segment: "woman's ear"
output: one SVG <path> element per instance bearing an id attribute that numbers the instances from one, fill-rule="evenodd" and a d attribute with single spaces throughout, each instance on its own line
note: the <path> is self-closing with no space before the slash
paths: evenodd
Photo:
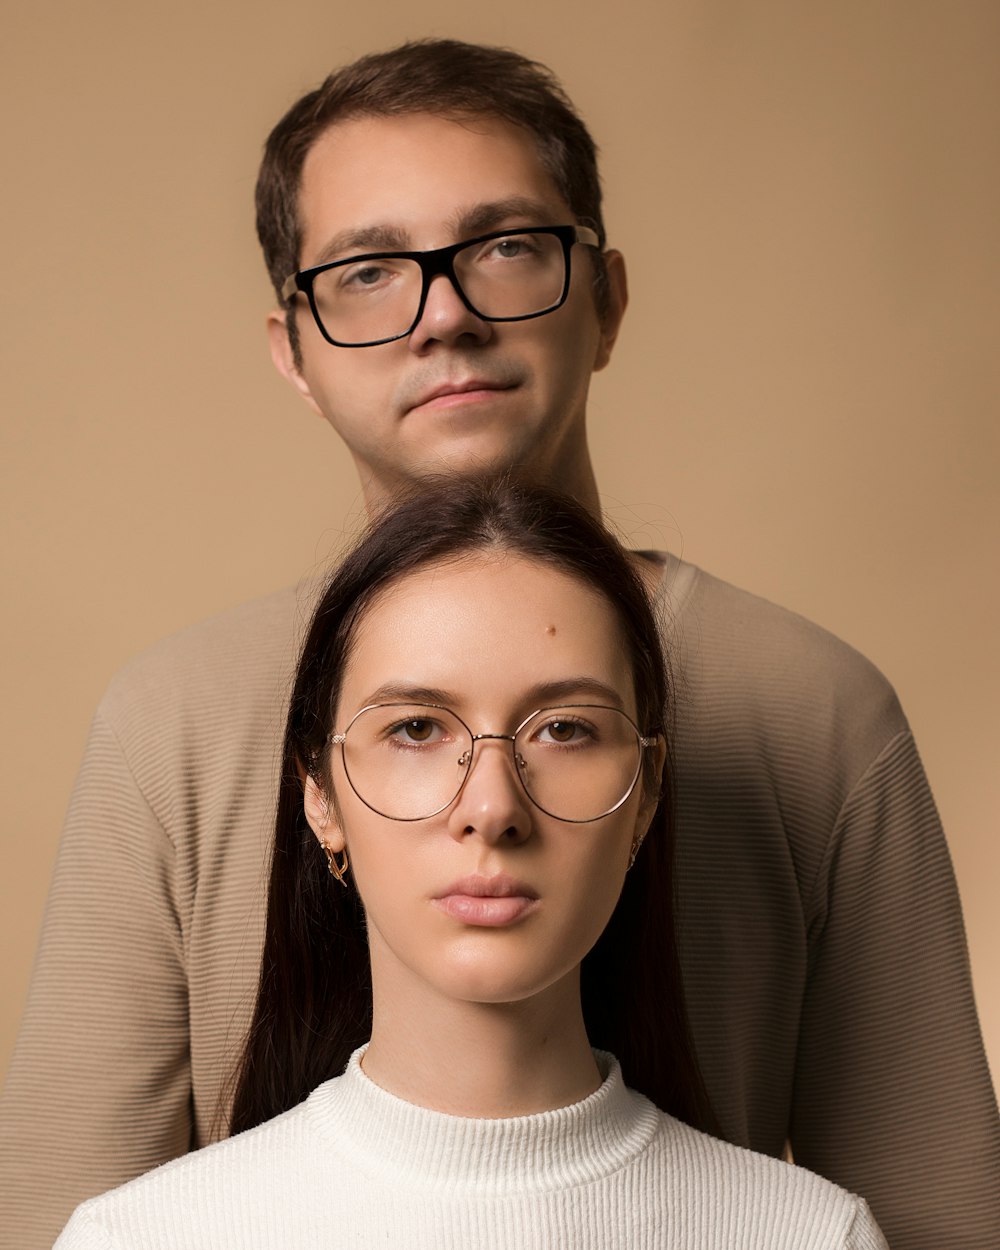
<path id="1" fill-rule="evenodd" d="M 308 823 L 321 845 L 328 847 L 337 855 L 345 849 L 345 840 L 336 812 L 335 804 L 327 796 L 313 776 L 309 775 L 305 778 L 304 789 L 304 810 Z"/>
<path id="2" fill-rule="evenodd" d="M 666 741 L 661 733 L 653 747 L 652 776 L 655 785 L 646 785 L 644 776 L 639 778 L 642 789 L 642 798 L 637 813 L 633 845 L 637 849 L 644 839 L 659 802 L 660 781 L 666 764 Z"/>

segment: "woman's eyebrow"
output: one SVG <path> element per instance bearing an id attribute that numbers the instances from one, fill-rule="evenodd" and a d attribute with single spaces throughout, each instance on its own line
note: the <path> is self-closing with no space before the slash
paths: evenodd
<path id="1" fill-rule="evenodd" d="M 603 703 L 624 711 L 624 701 L 620 692 L 613 686 L 597 678 L 587 675 L 579 675 L 537 685 L 525 694 L 524 703 L 535 702 L 536 706 L 556 705 L 567 700 L 575 701 L 580 695 L 598 699 Z"/>
<path id="2" fill-rule="evenodd" d="M 381 703 L 420 703 L 448 705 L 455 701 L 455 695 L 440 688 L 397 682 L 388 682 L 378 687 L 366 697 L 363 706 Z"/>
<path id="3" fill-rule="evenodd" d="M 591 675 L 576 675 L 537 684 L 518 694 L 518 705 L 526 710 L 575 702 L 583 698 L 596 700 L 603 704 L 624 710 L 626 701 L 615 687 Z M 390 680 L 370 692 L 359 705 L 365 707 L 377 704 L 428 704 L 454 708 L 464 702 L 456 692 L 441 688 Z"/>

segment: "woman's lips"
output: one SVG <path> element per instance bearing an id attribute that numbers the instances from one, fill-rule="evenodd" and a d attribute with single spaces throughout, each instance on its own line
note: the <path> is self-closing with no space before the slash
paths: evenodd
<path id="1" fill-rule="evenodd" d="M 522 896 L 486 897 L 461 894 L 450 894 L 434 900 L 434 905 L 454 920 L 468 925 L 488 927 L 502 927 L 518 921 L 531 910 L 537 907 L 537 900 Z"/>
<path id="2" fill-rule="evenodd" d="M 492 877 L 472 876 L 458 880 L 432 900 L 437 908 L 453 919 L 465 924 L 490 927 L 499 927 L 513 923 L 538 906 L 538 896 L 531 887 L 504 874 Z"/>

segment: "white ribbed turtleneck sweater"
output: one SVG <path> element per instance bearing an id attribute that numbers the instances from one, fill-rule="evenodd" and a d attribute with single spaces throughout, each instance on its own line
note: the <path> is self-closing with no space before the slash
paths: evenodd
<path id="1" fill-rule="evenodd" d="M 58 1250 L 382 1250 L 481 1250 L 641 1250 L 884 1250 L 885 1244 L 864 1202 L 811 1173 L 705 1136 L 657 1110 L 646 1098 L 624 1087 L 618 1062 L 598 1052 L 603 1082 L 591 1096 L 573 1105 L 529 1116 L 492 1120 L 453 1117 L 405 1102 L 377 1086 L 362 1072 L 358 1050 L 342 1076 L 322 1084 L 302 1105 L 248 1132 L 179 1159 L 79 1207 L 56 1244 Z"/>

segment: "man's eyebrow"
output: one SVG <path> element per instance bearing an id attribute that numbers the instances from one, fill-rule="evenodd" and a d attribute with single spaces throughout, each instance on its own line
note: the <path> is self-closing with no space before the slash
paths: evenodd
<path id="1" fill-rule="evenodd" d="M 458 211 L 452 218 L 449 229 L 455 242 L 459 242 L 506 226 L 525 225 L 535 226 L 565 224 L 570 214 L 564 209 L 559 209 L 547 202 L 524 196 L 512 196 L 496 201 L 480 203 Z M 387 224 L 377 224 L 372 226 L 344 229 L 329 239 L 311 262 L 309 267 L 326 263 L 364 252 L 413 250 L 409 233 L 401 227 Z"/>
<path id="2" fill-rule="evenodd" d="M 507 226 L 522 225 L 545 226 L 566 224 L 571 216 L 566 209 L 560 209 L 545 201 L 523 196 L 511 196 L 500 200 L 477 204 L 459 212 L 453 219 L 456 239 L 468 238 Z"/>
<path id="3" fill-rule="evenodd" d="M 398 227 L 381 224 L 366 227 L 346 229 L 333 236 L 323 247 L 312 262 L 312 266 L 344 258 L 352 254 L 380 251 L 401 251 L 410 249 L 407 233 Z"/>

